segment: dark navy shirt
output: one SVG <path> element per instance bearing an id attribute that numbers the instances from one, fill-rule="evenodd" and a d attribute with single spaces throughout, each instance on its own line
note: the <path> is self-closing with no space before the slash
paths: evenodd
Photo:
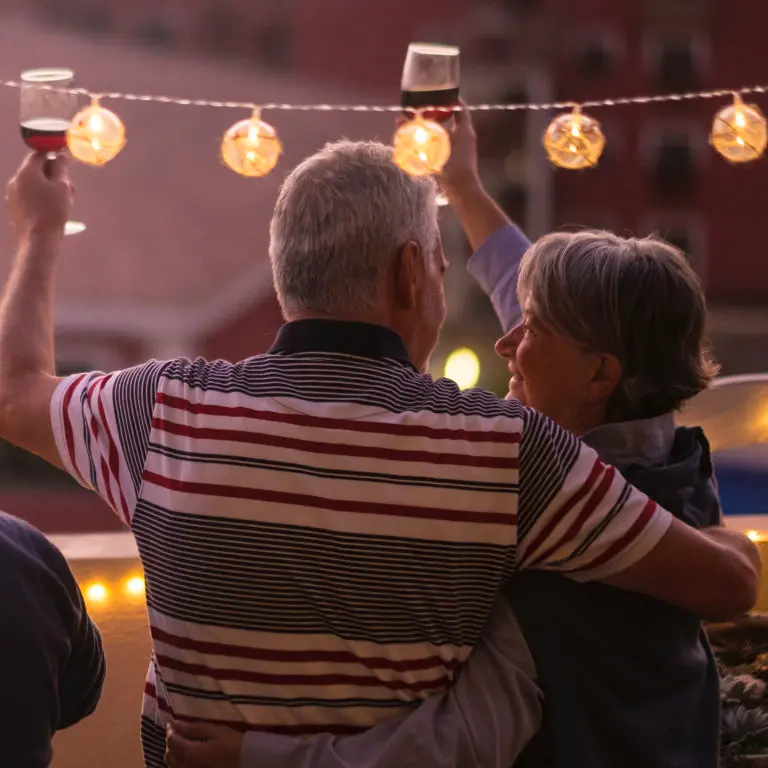
<path id="1" fill-rule="evenodd" d="M 543 727 L 515 765 L 525 768 L 717 768 L 719 741 L 719 681 L 715 661 L 698 617 L 643 595 L 633 594 L 598 583 L 578 584 L 555 574 L 525 571 L 514 581 L 513 606 L 536 665 L 539 683 L 545 694 Z M 700 429 L 675 428 L 671 416 L 601 428 L 610 439 L 646 436 L 645 462 L 621 466 L 621 451 L 600 445 L 600 434 L 590 441 L 602 456 L 615 464 L 629 481 L 683 521 L 697 528 L 718 525 L 720 513 L 707 441 Z"/>
<path id="2" fill-rule="evenodd" d="M 105 675 L 105 660 L 99 632 L 88 616 L 82 594 L 62 553 L 38 530 L 21 520 L 0 511 L 0 733 L 0 766 L 11 768 L 45 768 L 52 760 L 51 742 L 54 732 L 71 726 L 92 712 L 99 700 Z"/>

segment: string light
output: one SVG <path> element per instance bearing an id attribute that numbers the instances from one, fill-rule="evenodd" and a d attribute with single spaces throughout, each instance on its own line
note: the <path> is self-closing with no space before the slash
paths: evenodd
<path id="1" fill-rule="evenodd" d="M 584 101 L 580 104 L 584 109 L 621 106 L 717 99 L 731 96 L 737 92 L 742 95 L 768 93 L 768 84 L 734 88 L 640 96 L 611 98 Z M 135 102 L 157 103 L 205 108 L 253 110 L 260 106 L 250 102 L 228 101 L 171 97 L 172 96 L 118 92 L 95 93 L 82 88 L 64 89 L 53 86 L 39 85 L 38 89 L 55 91 L 104 100 L 119 100 Z M 325 103 L 306 104 L 271 102 L 261 104 L 261 110 L 293 111 L 403 113 L 402 105 L 336 104 Z M 465 106 L 468 111 L 518 111 L 522 110 L 545 111 L 568 109 L 573 107 L 572 100 L 542 103 L 485 103 Z M 0 87 L 22 88 L 24 84 L 20 81 L 0 80 Z M 453 106 L 451 111 L 461 111 L 463 107 Z M 445 109 L 439 106 L 428 107 L 423 109 Z"/>
<path id="2" fill-rule="evenodd" d="M 395 133 L 393 141 L 393 160 L 401 169 L 414 176 L 424 176 L 439 173 L 450 158 L 451 146 L 450 136 L 444 127 L 435 121 L 424 119 L 422 115 L 417 113 L 415 117 L 399 126 Z"/>
<path id="3" fill-rule="evenodd" d="M 274 128 L 261 120 L 259 108 L 254 108 L 251 117 L 240 121 L 229 128 L 224 135 L 221 146 L 221 156 L 226 165 L 235 172 L 246 177 L 262 177 L 268 174 L 276 165 L 282 151 L 282 145 Z"/>
<path id="4" fill-rule="evenodd" d="M 72 156 L 83 163 L 95 166 L 102 166 L 116 157 L 125 145 L 126 140 L 125 127 L 117 115 L 100 105 L 98 100 L 95 96 L 90 106 L 80 111 L 73 119 L 67 134 L 67 143 Z"/>
<path id="5" fill-rule="evenodd" d="M 97 604 L 105 603 L 109 595 L 108 588 L 102 583 L 96 582 L 91 584 L 86 588 L 85 593 L 86 600 L 90 603 Z"/>
<path id="6" fill-rule="evenodd" d="M 560 115 L 551 122 L 544 135 L 543 142 L 550 161 L 556 166 L 568 169 L 577 170 L 593 167 L 597 164 L 605 146 L 605 138 L 597 121 L 582 113 L 579 105 L 575 105 L 570 113 Z"/>
<path id="7" fill-rule="evenodd" d="M 127 579 L 124 584 L 124 590 L 127 595 L 134 597 L 142 597 L 145 593 L 145 580 L 140 576 L 134 576 Z"/>
<path id="8" fill-rule="evenodd" d="M 752 161 L 762 156 L 768 143 L 768 130 L 765 117 L 757 105 L 744 103 L 740 95 L 736 92 L 733 96 L 733 104 L 721 109 L 714 118 L 709 141 L 721 155 L 732 163 L 740 163 Z"/>
<path id="9" fill-rule="evenodd" d="M 454 111 L 486 112 L 491 111 L 545 111 L 571 109 L 570 113 L 554 118 L 543 138 L 551 162 L 561 167 L 574 169 L 591 167 L 596 164 L 605 146 L 605 140 L 597 120 L 580 112 L 584 109 L 718 99 L 733 95 L 734 104 L 719 111 L 714 121 L 710 138 L 714 148 L 732 162 L 739 163 L 755 159 L 763 154 L 768 144 L 768 130 L 764 116 L 756 105 L 742 103 L 743 94 L 768 94 L 768 85 L 755 85 L 740 88 L 589 100 L 576 107 L 570 102 L 522 103 L 487 103 L 453 107 Z M 98 99 L 107 99 L 205 108 L 253 110 L 252 117 L 236 124 L 225 133 L 221 149 L 224 162 L 235 171 L 245 176 L 263 176 L 275 167 L 282 148 L 274 128 L 259 119 L 259 107 L 251 102 L 182 98 L 160 95 L 111 92 L 97 94 L 82 88 L 64 89 L 41 84 L 40 89 L 91 97 L 94 103 L 75 117 L 68 133 L 68 143 L 74 158 L 93 165 L 102 165 L 115 157 L 125 144 L 125 127 L 114 113 L 99 106 Z M 395 135 L 395 142 L 400 150 L 395 159 L 401 166 L 418 175 L 437 173 L 448 159 L 451 141 L 441 125 L 424 120 L 421 127 L 428 124 L 428 131 L 414 134 L 414 121 L 405 124 Z M 300 104 L 276 102 L 263 104 L 260 108 L 281 111 L 324 112 L 402 113 L 402 105 L 338 104 Z M 19 89 L 25 85 L 20 81 L 0 79 L 0 86 Z M 435 147 L 424 153 L 418 146 L 432 143 Z"/>

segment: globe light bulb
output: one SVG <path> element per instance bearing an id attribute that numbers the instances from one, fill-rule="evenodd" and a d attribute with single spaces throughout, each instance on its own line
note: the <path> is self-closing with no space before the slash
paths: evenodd
<path id="1" fill-rule="evenodd" d="M 732 163 L 741 163 L 753 161 L 762 156 L 768 144 L 768 129 L 764 115 L 756 104 L 745 104 L 739 94 L 735 92 L 733 103 L 719 111 L 714 119 L 710 135 L 710 142 L 719 154 Z"/>
<path id="2" fill-rule="evenodd" d="M 240 121 L 229 128 L 224 135 L 221 145 L 221 156 L 224 162 L 231 170 L 245 177 L 263 177 L 274 169 L 282 152 L 282 145 L 273 126 L 261 120 L 259 110 L 254 110 L 251 117 Z"/>
<path id="3" fill-rule="evenodd" d="M 73 157 L 79 161 L 92 166 L 102 166 L 116 157 L 126 144 L 126 134 L 124 125 L 116 114 L 101 106 L 95 98 L 91 105 L 80 111 L 73 119 L 67 132 L 67 142 L 69 150 Z"/>
<path id="4" fill-rule="evenodd" d="M 425 176 L 440 173 L 450 157 L 451 147 L 449 134 L 443 126 L 434 121 L 425 119 L 418 113 L 414 118 L 400 126 L 395 133 L 393 141 L 393 160 L 403 170 L 413 176 Z"/>
<path id="5" fill-rule="evenodd" d="M 558 167 L 576 170 L 595 167 L 605 147 L 605 139 L 598 121 L 582 113 L 577 104 L 570 113 L 560 115 L 551 122 L 544 135 L 543 143 L 551 162 Z"/>

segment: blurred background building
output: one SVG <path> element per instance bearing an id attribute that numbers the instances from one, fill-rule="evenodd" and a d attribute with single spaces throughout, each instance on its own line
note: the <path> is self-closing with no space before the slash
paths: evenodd
<path id="1" fill-rule="evenodd" d="M 0 71 L 9 78 L 25 67 L 52 64 L 72 66 L 86 87 L 221 98 L 294 101 L 396 102 L 405 48 L 414 39 L 456 43 L 462 48 L 462 93 L 468 100 L 502 102 L 571 100 L 740 86 L 766 79 L 759 69 L 768 7 L 756 0 L 742 0 L 737 13 L 725 0 L 583 0 L 412 0 L 408 3 L 362 3 L 356 0 L 137 0 L 129 4 L 94 0 L 2 0 Z M 262 181 L 235 178 L 215 158 L 220 133 L 239 116 L 233 112 L 119 102 L 115 107 L 128 124 L 128 149 L 104 171 L 77 168 L 78 213 L 89 225 L 85 234 L 67 240 L 57 307 L 60 369 L 113 368 L 178 353 L 235 359 L 266 349 L 280 321 L 266 258 L 267 224 L 280 180 L 296 161 L 337 136 L 389 138 L 392 126 L 387 115 L 281 113 L 268 116 L 279 128 L 286 150 L 277 171 Z M 533 238 L 559 227 L 605 227 L 623 234 L 658 233 L 685 250 L 706 283 L 716 352 L 726 374 L 768 369 L 768 262 L 762 241 L 763 188 L 767 180 L 765 160 L 734 168 L 710 150 L 707 138 L 712 116 L 723 101 L 696 101 L 597 110 L 608 145 L 598 167 L 583 173 L 552 170 L 541 149 L 541 136 L 552 114 L 532 111 L 479 113 L 476 118 L 484 179 L 504 208 Z M 450 350 L 469 346 L 480 358 L 479 385 L 505 391 L 506 369 L 491 350 L 499 328 L 487 302 L 461 268 L 467 245 L 449 209 L 442 212 L 446 248 L 455 265 L 448 277 L 450 317 L 432 364 L 439 375 Z M 0 465 L 10 484 L 62 480 L 32 459 L 6 447 Z M 8 140 L 0 150 L 0 173 L 9 174 L 21 155 L 21 145 Z M 17 92 L 2 88 L 0 103 L 9 132 L 14 129 Z M 8 264 L 8 232 L 0 234 L 0 264 Z"/>

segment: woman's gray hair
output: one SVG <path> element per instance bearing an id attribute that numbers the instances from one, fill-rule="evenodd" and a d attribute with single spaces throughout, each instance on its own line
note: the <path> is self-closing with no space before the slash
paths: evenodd
<path id="1" fill-rule="evenodd" d="M 410 176 L 394 164 L 391 147 L 375 142 L 340 141 L 328 145 L 296 167 L 284 181 L 271 221 L 269 251 L 277 296 L 284 313 L 315 312 L 331 315 L 340 315 L 372 308 L 380 301 L 386 274 L 392 267 L 402 247 L 409 241 L 417 241 L 427 259 L 436 246 L 438 231 L 435 182 L 431 179 Z"/>
<path id="2" fill-rule="evenodd" d="M 613 421 L 652 417 L 677 409 L 688 399 L 708 386 L 718 369 L 711 356 L 706 333 L 706 302 L 700 281 L 684 254 L 677 248 L 657 238 L 622 238 L 605 231 L 584 231 L 576 233 L 553 233 L 542 238 L 531 247 L 524 257 L 519 271 L 518 294 L 522 307 L 530 299 L 539 322 L 554 332 L 569 336 L 591 351 L 614 355 L 623 365 L 623 376 L 608 405 L 608 418 Z"/>

